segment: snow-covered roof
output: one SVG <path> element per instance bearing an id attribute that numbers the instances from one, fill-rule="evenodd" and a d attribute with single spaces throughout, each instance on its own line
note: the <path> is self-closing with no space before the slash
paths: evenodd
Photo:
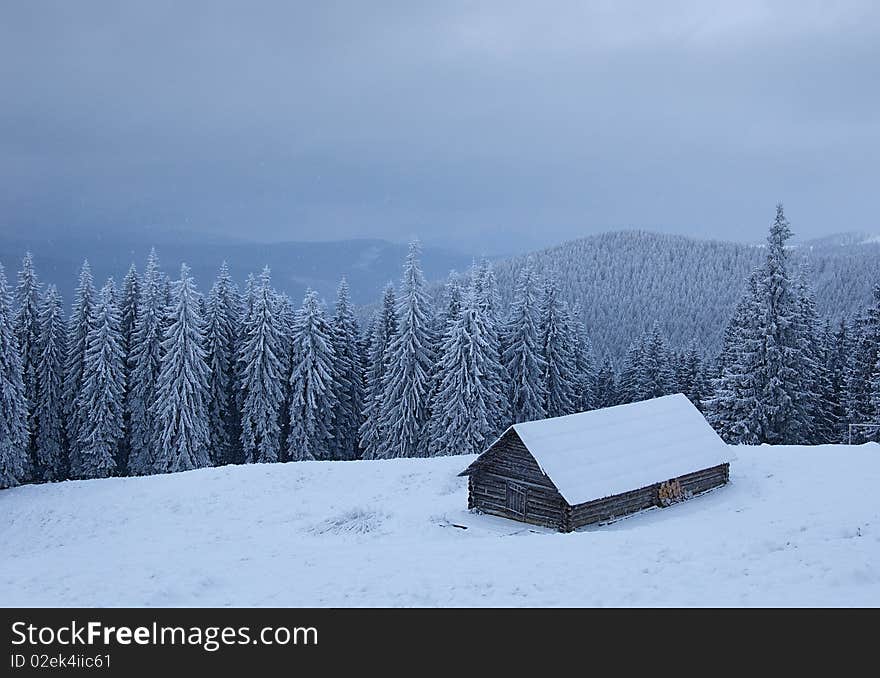
<path id="1" fill-rule="evenodd" d="M 614 495 L 727 462 L 729 458 L 727 446 L 715 432 L 695 406 L 682 393 L 654 399 L 560 417 L 515 424 L 513 428 L 541 468 L 571 505 Z"/>

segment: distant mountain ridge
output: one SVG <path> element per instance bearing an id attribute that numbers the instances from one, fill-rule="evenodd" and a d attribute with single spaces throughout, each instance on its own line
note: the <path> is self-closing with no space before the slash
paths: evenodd
<path id="1" fill-rule="evenodd" d="M 156 247 L 162 269 L 175 279 L 181 263 L 188 263 L 202 293 L 208 292 L 222 262 L 226 260 L 234 280 L 241 286 L 249 273 L 257 274 L 267 265 L 271 268 L 274 286 L 290 295 L 297 305 L 308 286 L 332 302 L 340 277 L 347 276 L 353 302 L 362 305 L 375 301 L 388 281 L 398 281 L 407 245 L 378 239 L 313 242 L 258 243 L 207 237 L 203 242 L 192 237 L 176 238 L 164 233 L 140 236 L 95 233 L 84 236 L 63 235 L 27 237 L 24 233 L 0 237 L 0 262 L 7 268 L 7 277 L 13 281 L 26 249 L 32 252 L 40 280 L 57 284 L 68 308 L 82 261 L 88 258 L 97 286 L 112 275 L 119 284 L 133 261 L 141 272 L 150 248 Z M 437 247 L 426 246 L 423 251 L 423 264 L 428 278 L 445 278 L 450 269 L 465 270 L 472 263 L 469 255 Z"/>
<path id="2" fill-rule="evenodd" d="M 764 260 L 763 247 L 642 231 L 619 231 L 574 240 L 554 247 L 496 263 L 496 271 L 503 303 L 510 304 L 517 275 L 528 260 L 539 272 L 555 272 L 569 304 L 577 309 L 598 353 L 620 360 L 629 345 L 658 321 L 673 347 L 684 348 L 695 339 L 702 351 L 712 356 L 719 348 L 725 327 L 750 272 Z M 816 292 L 818 312 L 836 322 L 866 308 L 873 286 L 880 283 L 880 244 L 853 237 L 842 239 L 838 236 L 806 242 L 792 250 L 792 260 Z M 859 248 L 847 245 L 858 242 Z"/>
<path id="3" fill-rule="evenodd" d="M 694 338 L 709 356 L 718 350 L 727 321 L 750 271 L 761 263 L 764 254 L 761 246 L 634 230 L 611 232 L 569 241 L 556 246 L 494 262 L 504 305 L 511 302 L 516 276 L 527 259 L 540 271 L 556 273 L 569 304 L 578 310 L 598 353 L 620 359 L 629 345 L 658 320 L 672 345 L 684 349 Z M 375 239 L 317 242 L 258 243 L 163 233 L 128 235 L 79 232 L 75 235 L 0 235 L 0 258 L 12 286 L 25 250 L 32 251 L 40 280 L 57 284 L 68 310 L 82 259 L 89 258 L 97 286 L 111 275 L 120 283 L 132 260 L 141 272 L 151 244 L 156 246 L 163 270 L 175 278 L 181 262 L 188 262 L 203 294 L 209 290 L 222 260 L 227 260 L 233 278 L 241 285 L 249 273 L 257 273 L 267 264 L 272 270 L 274 285 L 299 303 L 307 286 L 314 288 L 331 304 L 340 277 L 346 275 L 361 318 L 367 318 L 387 281 L 398 283 L 407 245 Z M 801 242 L 792 248 L 792 259 L 816 291 L 818 312 L 835 320 L 851 316 L 867 305 L 873 285 L 880 284 L 880 239 L 861 233 L 845 233 Z M 424 272 L 437 296 L 450 270 L 467 271 L 474 259 L 468 254 L 426 245 L 421 258 Z"/>

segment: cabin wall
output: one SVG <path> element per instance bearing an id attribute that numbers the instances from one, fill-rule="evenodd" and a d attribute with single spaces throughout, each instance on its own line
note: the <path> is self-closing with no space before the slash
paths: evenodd
<path id="1" fill-rule="evenodd" d="M 566 521 L 568 529 L 576 529 L 586 525 L 607 521 L 634 513 L 655 506 L 662 506 L 659 495 L 661 481 L 649 486 L 613 496 L 576 505 L 571 508 L 570 515 Z M 696 495 L 729 482 L 729 464 L 725 463 L 717 466 L 697 471 L 677 478 L 683 491 Z"/>
<path id="2" fill-rule="evenodd" d="M 564 530 L 568 528 L 564 522 L 568 505 L 522 443 L 515 431 L 509 430 L 493 447 L 470 474 L 468 508 L 532 524 Z M 525 510 L 523 514 L 511 511 L 507 506 L 508 487 L 511 484 L 525 491 Z"/>

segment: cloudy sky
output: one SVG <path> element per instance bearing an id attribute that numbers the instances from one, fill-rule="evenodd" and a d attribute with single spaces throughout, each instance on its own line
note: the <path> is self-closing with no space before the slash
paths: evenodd
<path id="1" fill-rule="evenodd" d="M 132 230 L 173 229 L 264 239 L 409 238 L 499 252 L 628 226 L 741 240 L 761 238 L 777 200 L 783 200 L 798 235 L 815 236 L 846 230 L 880 231 L 880 2 L 630 2 L 616 1 L 348 2 L 126 2 L 11 0 L 0 7 L 0 229 Z"/>

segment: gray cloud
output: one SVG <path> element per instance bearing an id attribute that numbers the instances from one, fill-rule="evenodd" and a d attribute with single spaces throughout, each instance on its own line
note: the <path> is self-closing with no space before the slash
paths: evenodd
<path id="1" fill-rule="evenodd" d="M 428 241 L 461 241 L 464 247 L 504 248 L 513 235 L 532 245 L 628 226 L 741 239 L 761 237 L 777 199 L 784 199 L 798 234 L 809 236 L 840 230 L 878 230 L 874 209 L 880 150 L 880 6 L 872 2 L 678 3 L 565 2 L 188 3 L 154 2 L 28 2 L 3 5 L 0 27 L 0 228 L 179 228 L 270 239 L 324 239 L 367 235 L 399 239 L 418 234 Z"/>

